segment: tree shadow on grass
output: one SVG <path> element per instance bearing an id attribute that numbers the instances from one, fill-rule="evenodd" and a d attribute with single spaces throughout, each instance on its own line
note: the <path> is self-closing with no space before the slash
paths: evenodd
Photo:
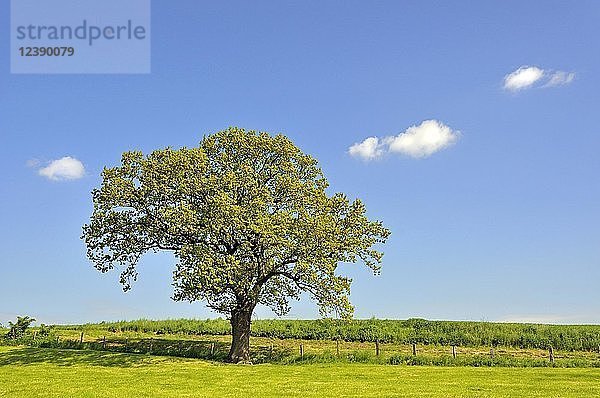
<path id="1" fill-rule="evenodd" d="M 135 354 L 129 354 L 83 350 L 42 348 L 16 348 L 4 352 L 0 352 L 0 366 L 40 364 L 46 363 L 61 366 L 72 366 L 83 365 L 113 367 L 129 367 L 147 365 L 160 361 L 160 357 L 152 357 L 147 355 Z"/>
<path id="2" fill-rule="evenodd" d="M 188 358 L 200 359 L 223 363 L 226 362 L 229 344 L 207 340 L 196 341 L 157 339 L 148 339 L 133 341 L 129 341 L 122 339 L 109 339 L 82 343 L 72 340 L 55 341 L 51 340 L 41 343 L 38 348 L 28 347 L 16 348 L 0 353 L 0 367 L 12 365 L 24 365 L 40 363 L 47 363 L 62 366 L 88 365 L 93 366 L 127 367 L 148 365 L 159 362 Z M 254 346 L 251 350 L 251 358 L 254 363 L 278 362 L 291 355 L 290 350 L 285 348 Z"/>

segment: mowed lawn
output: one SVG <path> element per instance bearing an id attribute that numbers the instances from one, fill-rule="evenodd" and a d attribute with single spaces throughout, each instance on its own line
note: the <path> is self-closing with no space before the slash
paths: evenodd
<path id="1" fill-rule="evenodd" d="M 356 364 L 248 365 L 231 365 L 207 362 L 201 360 L 103 352 L 12 347 L 0 347 L 0 397 L 268 397 L 519 397 L 600 397 L 600 369 L 516 368 L 430 367 Z"/>

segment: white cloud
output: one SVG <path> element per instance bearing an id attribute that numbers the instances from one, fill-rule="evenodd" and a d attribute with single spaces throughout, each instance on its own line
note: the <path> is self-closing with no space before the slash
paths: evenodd
<path id="1" fill-rule="evenodd" d="M 386 141 L 389 147 L 389 152 L 395 152 L 417 158 L 422 157 L 426 157 L 447 147 L 457 141 L 458 137 L 458 133 L 454 131 L 449 127 L 438 121 L 434 120 L 427 120 L 416 126 L 411 126 L 404 132 L 394 137 L 388 137 Z"/>
<path id="2" fill-rule="evenodd" d="M 58 181 L 63 180 L 75 180 L 83 177 L 85 173 L 85 169 L 83 163 L 77 159 L 69 156 L 59 159 L 51 161 L 47 166 L 39 169 L 38 174 L 52 180 Z"/>
<path id="3" fill-rule="evenodd" d="M 575 77 L 575 73 L 572 72 L 556 71 L 551 74 L 546 86 L 550 87 L 555 86 L 563 85 L 571 83 Z"/>
<path id="4" fill-rule="evenodd" d="M 360 143 L 356 143 L 352 145 L 349 149 L 349 155 L 361 158 L 365 160 L 370 160 L 378 158 L 382 156 L 384 151 L 377 137 L 368 137 Z"/>
<path id="5" fill-rule="evenodd" d="M 545 70 L 536 66 L 523 66 L 504 77 L 504 89 L 515 92 L 520 90 L 537 86 L 539 87 L 541 83 L 546 82 L 541 87 L 550 87 L 564 85 L 571 83 L 575 77 L 575 73 L 562 71 Z"/>
<path id="6" fill-rule="evenodd" d="M 365 160 L 371 160 L 379 158 L 388 153 L 398 153 L 416 158 L 421 158 L 429 156 L 451 145 L 457 141 L 459 137 L 459 133 L 437 120 L 427 120 L 418 125 L 412 126 L 396 136 L 389 136 L 382 138 L 374 137 L 370 137 L 359 143 L 352 145 L 349 149 L 349 155 L 361 158 Z"/>
<path id="7" fill-rule="evenodd" d="M 511 73 L 505 76 L 504 81 L 504 88 L 511 91 L 517 91 L 531 86 L 540 79 L 544 76 L 544 70 L 534 66 L 532 67 L 524 66 Z"/>

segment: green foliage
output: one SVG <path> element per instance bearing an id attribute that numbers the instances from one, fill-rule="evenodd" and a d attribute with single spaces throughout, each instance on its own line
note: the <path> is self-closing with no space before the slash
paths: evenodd
<path id="1" fill-rule="evenodd" d="M 204 137 L 198 148 L 165 149 L 155 151 L 146 156 L 139 152 L 124 152 L 120 167 L 104 168 L 102 186 L 92 192 L 94 208 L 90 223 L 83 228 L 83 237 L 88 249 L 88 256 L 99 271 L 106 272 L 116 267 L 122 267 L 121 282 L 126 290 L 136 278 L 136 265 L 141 256 L 148 251 L 168 250 L 173 252 L 178 260 L 174 274 L 174 300 L 203 301 L 212 309 L 228 315 L 237 310 L 250 314 L 257 304 L 266 305 L 280 315 L 289 311 L 289 299 L 297 299 L 305 291 L 318 303 L 323 315 L 334 314 L 340 317 L 349 317 L 353 311 L 348 299 L 351 279 L 336 274 L 338 263 L 362 261 L 375 273 L 379 272 L 382 253 L 372 247 L 385 241 L 390 232 L 380 223 L 367 220 L 365 205 L 359 200 L 351 202 L 341 193 L 327 195 L 328 183 L 313 157 L 305 154 L 285 136 L 233 128 Z"/>
<path id="2" fill-rule="evenodd" d="M 558 350 L 573 351 L 597 351 L 600 344 L 600 325 L 557 325 L 448 321 L 431 321 L 420 319 L 398 320 L 380 320 L 376 319 L 343 321 L 328 319 L 319 320 L 254 320 L 251 332 L 253 336 L 286 339 L 362 341 L 407 344 L 455 345 L 468 347 L 497 346 L 531 349 L 535 348 L 546 349 L 551 346 Z M 149 332 L 161 334 L 216 335 L 231 334 L 231 325 L 227 320 L 221 319 L 196 320 L 184 319 L 155 321 L 151 320 L 144 320 L 113 322 L 84 326 L 89 328 L 98 327 L 108 331 L 121 332 L 130 331 L 137 332 Z"/>
<path id="3" fill-rule="evenodd" d="M 481 355 L 472 356 L 468 355 L 462 355 L 455 358 L 450 355 L 435 356 L 431 355 L 418 355 L 414 356 L 406 354 L 396 354 L 388 358 L 387 363 L 393 365 L 426 366 L 460 366 L 483 367 L 518 367 L 522 368 L 535 367 L 549 367 L 572 368 L 577 367 L 600 368 L 600 361 L 582 358 L 562 359 L 551 362 L 545 359 L 537 358 L 519 358 L 508 356 L 495 356 L 492 360 L 489 356 Z"/>
<path id="4" fill-rule="evenodd" d="M 17 321 L 14 323 L 9 320 L 9 330 L 6 337 L 14 340 L 23 337 L 31 324 L 37 320 L 28 316 L 24 316 L 22 317 L 17 317 Z"/>
<path id="5" fill-rule="evenodd" d="M 50 336 L 53 328 L 55 327 L 51 325 L 46 325 L 42 323 L 40 326 L 39 330 L 37 332 L 37 336 L 42 338 Z"/>

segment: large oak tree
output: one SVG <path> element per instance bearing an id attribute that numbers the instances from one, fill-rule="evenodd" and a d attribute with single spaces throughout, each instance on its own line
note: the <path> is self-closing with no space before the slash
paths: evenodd
<path id="1" fill-rule="evenodd" d="M 229 317 L 232 329 L 232 343 L 228 359 L 233 362 L 249 361 L 249 340 L 252 312 L 258 304 L 266 305 L 279 315 L 289 312 L 289 299 L 297 299 L 305 291 L 317 302 L 323 316 L 350 317 L 353 309 L 349 301 L 351 279 L 335 273 L 339 263 L 362 261 L 375 273 L 379 272 L 382 255 L 373 246 L 386 240 L 390 232 L 380 222 L 367 219 L 364 205 L 360 200 L 350 201 L 341 193 L 327 194 L 328 183 L 314 158 L 305 154 L 286 137 L 236 128 L 231 128 L 203 138 L 199 147 L 157 150 L 146 156 L 137 151 L 123 153 L 120 166 L 103 169 L 101 186 L 92 192 L 94 207 L 90 222 L 82 228 L 88 256 L 100 272 L 120 267 L 123 290 L 129 290 L 137 275 L 136 264 L 147 251 L 172 251 L 177 261 L 173 274 L 174 300 L 205 301 L 208 307 Z"/>

